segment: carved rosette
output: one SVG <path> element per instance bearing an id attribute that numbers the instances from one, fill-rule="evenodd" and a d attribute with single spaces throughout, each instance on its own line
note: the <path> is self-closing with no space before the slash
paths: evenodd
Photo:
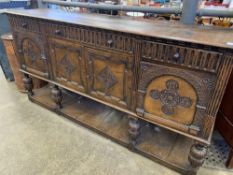
<path id="1" fill-rule="evenodd" d="M 198 168 L 204 163 L 205 157 L 207 154 L 207 146 L 204 145 L 199 143 L 194 143 L 196 144 L 193 144 L 190 150 L 190 152 L 188 158 L 188 159 L 190 163 L 193 168 Z"/>
<path id="2" fill-rule="evenodd" d="M 166 81 L 166 89 L 165 89 L 161 91 L 154 89 L 156 90 L 151 90 L 150 94 L 153 99 L 158 100 L 161 102 L 161 110 L 164 114 L 168 115 L 172 115 L 175 113 L 175 109 L 177 106 L 181 106 L 186 108 L 190 108 L 191 107 L 193 102 L 192 101 L 189 97 L 184 97 L 180 96 L 178 92 L 179 88 L 179 85 L 177 81 L 175 80 L 170 79 Z"/>

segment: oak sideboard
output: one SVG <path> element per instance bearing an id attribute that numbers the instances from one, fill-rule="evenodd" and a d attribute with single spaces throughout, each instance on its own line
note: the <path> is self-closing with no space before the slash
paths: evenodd
<path id="1" fill-rule="evenodd" d="M 115 17 L 111 16 L 64 12 L 46 9 L 36 9 L 34 10 L 10 10 L 6 12 L 10 22 L 14 40 L 14 48 L 21 65 L 20 71 L 24 74 L 24 82 L 30 100 L 69 118 L 129 148 L 134 151 L 159 162 L 184 174 L 194 174 L 203 163 L 210 143 L 216 117 L 233 65 L 233 34 L 232 29 L 224 29 L 200 26 L 186 26 L 176 22 L 138 20 L 125 17 Z M 40 89 L 31 91 L 33 86 L 31 77 L 43 80 L 51 84 Z"/>

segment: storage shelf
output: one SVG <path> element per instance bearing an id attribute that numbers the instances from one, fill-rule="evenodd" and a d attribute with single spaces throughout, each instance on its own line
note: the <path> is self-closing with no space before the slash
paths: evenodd
<path id="1" fill-rule="evenodd" d="M 128 126 L 128 118 L 126 114 L 94 101 L 70 92 L 63 89 L 63 94 L 62 109 L 58 111 L 55 108 L 55 104 L 52 100 L 50 93 L 50 88 L 51 87 L 47 86 L 33 91 L 34 95 L 29 97 L 30 100 L 53 111 L 66 117 L 90 129 L 95 131 L 104 136 L 109 138 L 114 141 L 124 146 L 129 147 Z M 138 139 L 137 145 L 133 151 L 143 154 L 143 155 L 156 161 L 163 164 L 168 167 L 185 174 L 189 173 L 192 174 L 194 173 L 191 168 L 188 161 L 188 155 L 190 148 L 194 141 L 190 139 L 173 132 L 142 121 L 141 122 L 141 133 Z"/>

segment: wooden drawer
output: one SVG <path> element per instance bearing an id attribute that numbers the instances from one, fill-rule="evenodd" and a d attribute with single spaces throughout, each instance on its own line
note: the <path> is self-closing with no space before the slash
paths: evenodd
<path id="1" fill-rule="evenodd" d="M 112 104 L 117 105 L 123 108 L 130 109 L 131 105 L 132 91 L 131 92 L 133 80 L 133 57 L 129 55 L 116 52 L 112 52 L 105 50 L 95 49 L 89 48 L 85 48 L 84 54 L 85 59 L 87 63 L 87 72 L 88 82 L 87 80 L 88 88 L 88 93 L 92 96 Z"/>
<path id="2" fill-rule="evenodd" d="M 184 69 L 182 66 L 178 67 L 173 67 L 161 64 L 156 64 L 145 62 L 141 62 L 140 69 L 140 75 L 137 108 L 136 110 L 138 115 L 148 120 L 166 127 L 175 129 L 202 138 L 206 137 L 205 134 L 205 130 L 211 130 L 214 122 L 208 121 L 207 110 L 211 96 L 215 88 L 216 74 L 207 72 Z"/>
<path id="3" fill-rule="evenodd" d="M 41 22 L 40 24 L 47 35 L 52 36 L 58 38 L 64 38 L 74 40 L 76 40 L 82 43 L 86 44 L 100 48 L 106 48 L 111 50 L 115 50 L 130 53 L 134 52 L 133 51 L 133 40 L 131 37 L 124 34 L 120 34 L 115 32 L 107 31 L 102 29 L 88 28 L 78 26 L 68 25 L 58 23 L 46 22 Z"/>
<path id="4" fill-rule="evenodd" d="M 39 33 L 40 32 L 39 23 L 38 25 L 38 20 L 36 19 L 20 16 L 18 16 L 10 15 L 9 20 L 11 24 L 13 30 L 21 31 L 23 32 L 27 32 L 27 31 Z"/>
<path id="5" fill-rule="evenodd" d="M 98 30 L 97 32 L 96 30 L 96 46 L 99 47 L 103 47 L 108 48 L 125 52 L 129 53 L 133 53 L 133 39 L 131 37 L 121 34 L 119 34 L 112 32 L 102 30 Z"/>
<path id="6" fill-rule="evenodd" d="M 192 48 L 173 45 L 147 41 L 143 41 L 142 46 L 142 59 L 146 60 L 150 60 L 164 63 L 168 63 L 198 70 L 202 70 L 210 72 L 217 72 L 220 64 L 222 54 L 218 53 L 219 52 L 207 51 L 205 50 Z"/>

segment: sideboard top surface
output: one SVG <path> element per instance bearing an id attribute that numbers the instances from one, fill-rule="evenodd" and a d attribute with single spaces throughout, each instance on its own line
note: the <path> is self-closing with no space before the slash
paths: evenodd
<path id="1" fill-rule="evenodd" d="M 140 20 L 132 18 L 115 16 L 109 16 L 105 15 L 77 13 L 66 12 L 58 10 L 44 9 L 33 9 L 29 10 L 17 9 L 6 10 L 6 13 L 9 14 L 17 15 L 49 20 L 78 25 L 97 28 L 105 29 L 114 31 L 127 33 L 150 37 L 154 37 L 173 40 L 201 44 L 226 48 L 233 48 L 233 29 L 227 29 L 216 27 L 209 27 L 194 25 L 184 25 L 178 22 L 159 21 L 145 20 Z"/>

